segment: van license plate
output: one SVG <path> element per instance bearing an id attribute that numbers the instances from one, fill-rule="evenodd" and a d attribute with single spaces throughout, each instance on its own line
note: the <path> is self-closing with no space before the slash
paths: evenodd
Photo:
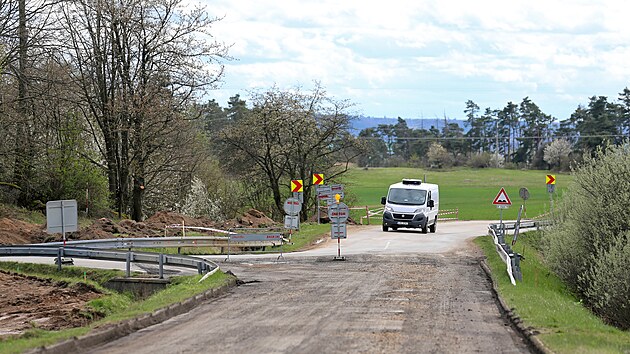
<path id="1" fill-rule="evenodd" d="M 408 225 L 408 222 L 398 222 L 398 225 Z"/>

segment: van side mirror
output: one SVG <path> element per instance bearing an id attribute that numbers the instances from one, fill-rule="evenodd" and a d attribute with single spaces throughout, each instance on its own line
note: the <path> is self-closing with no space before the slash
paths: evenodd
<path id="1" fill-rule="evenodd" d="M 383 196 L 381 199 L 381 204 L 385 205 L 386 203 L 386 197 Z"/>
<path id="2" fill-rule="evenodd" d="M 427 205 L 429 208 L 433 208 L 435 205 L 434 200 L 428 200 Z"/>

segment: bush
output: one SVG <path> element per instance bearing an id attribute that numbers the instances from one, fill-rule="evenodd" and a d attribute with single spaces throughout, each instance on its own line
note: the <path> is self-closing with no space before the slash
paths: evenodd
<path id="1" fill-rule="evenodd" d="M 493 155 L 488 152 L 485 152 L 481 153 L 474 153 L 470 158 L 468 162 L 469 167 L 476 168 L 486 168 L 490 167 L 492 156 Z"/>
<path id="2" fill-rule="evenodd" d="M 593 157 L 587 155 L 574 172 L 575 181 L 566 191 L 555 216 L 556 226 L 545 238 L 545 253 L 550 266 L 578 295 L 595 312 L 608 321 L 622 328 L 630 328 L 630 278 L 627 273 L 627 261 L 630 256 L 630 183 L 630 146 L 626 145 L 621 147 L 608 147 L 597 151 Z"/>

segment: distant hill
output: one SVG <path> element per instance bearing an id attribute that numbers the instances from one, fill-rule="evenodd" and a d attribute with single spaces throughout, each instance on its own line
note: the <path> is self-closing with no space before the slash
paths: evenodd
<path id="1" fill-rule="evenodd" d="M 399 119 L 395 118 L 380 118 L 360 116 L 353 120 L 352 125 L 353 134 L 357 134 L 364 129 L 369 128 L 374 128 L 382 124 L 389 125 L 395 125 Z M 406 122 L 409 128 L 416 129 L 430 129 L 432 125 L 441 131 L 445 124 L 444 118 L 438 119 L 403 118 Z M 453 119 L 447 119 L 447 123 L 456 123 L 466 131 L 469 128 L 465 125 L 466 121 Z"/>

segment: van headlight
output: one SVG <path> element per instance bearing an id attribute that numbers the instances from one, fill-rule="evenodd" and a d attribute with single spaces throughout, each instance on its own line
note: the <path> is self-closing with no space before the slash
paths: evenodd
<path id="1" fill-rule="evenodd" d="M 415 210 L 414 213 L 416 214 L 423 213 L 423 208 L 419 208 Z"/>
<path id="2" fill-rule="evenodd" d="M 385 206 L 384 210 L 386 211 L 393 212 L 393 208 L 389 206 Z"/>

